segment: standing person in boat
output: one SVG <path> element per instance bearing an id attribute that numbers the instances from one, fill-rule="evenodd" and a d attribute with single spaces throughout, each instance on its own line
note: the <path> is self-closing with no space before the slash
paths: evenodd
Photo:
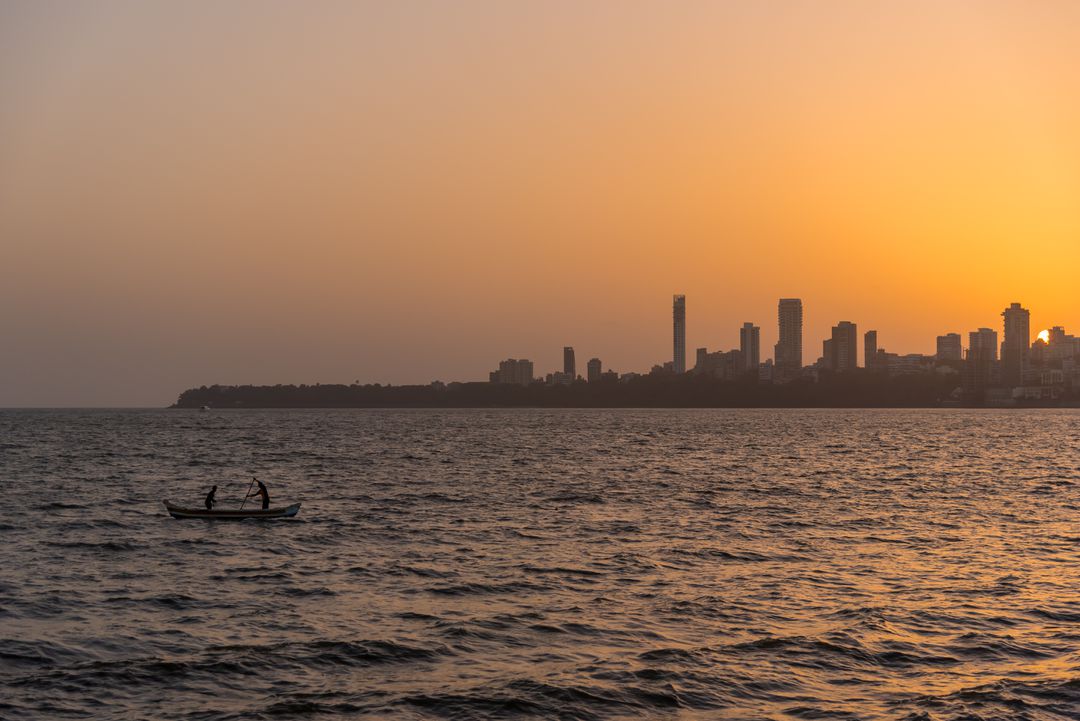
<path id="1" fill-rule="evenodd" d="M 262 500 L 262 509 L 265 510 L 269 509 L 270 501 L 269 494 L 267 488 L 262 482 L 257 479 L 253 479 L 258 484 L 258 488 L 253 492 L 248 494 L 248 498 L 255 496 L 261 496 Z"/>
<path id="2" fill-rule="evenodd" d="M 213 510 L 213 506 L 216 504 L 215 495 L 217 488 L 215 484 L 207 495 L 205 499 L 205 506 L 208 511 Z"/>

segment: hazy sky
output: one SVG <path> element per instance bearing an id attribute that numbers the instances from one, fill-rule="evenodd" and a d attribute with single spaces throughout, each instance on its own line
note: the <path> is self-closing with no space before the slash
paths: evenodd
<path id="1" fill-rule="evenodd" d="M 0 405 L 166 405 L 187 387 L 214 383 L 417 382 L 484 379 L 501 358 L 528 357 L 545 373 L 560 365 L 563 345 L 575 345 L 581 368 L 594 355 L 618 371 L 645 370 L 671 354 L 671 295 L 688 295 L 688 350 L 737 348 L 739 323 L 761 324 L 763 355 L 772 356 L 778 297 L 804 298 L 807 362 L 816 358 L 829 327 L 843 318 L 879 331 L 880 345 L 897 352 L 932 352 L 937 333 L 1001 326 L 1000 311 L 1013 300 L 1032 308 L 1034 331 L 1053 324 L 1080 329 L 1080 3 L 1073 2 L 560 2 L 5 2 L 0 5 Z"/>

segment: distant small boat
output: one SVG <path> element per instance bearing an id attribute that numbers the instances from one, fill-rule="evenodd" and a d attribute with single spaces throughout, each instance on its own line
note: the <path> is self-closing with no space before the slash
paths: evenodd
<path id="1" fill-rule="evenodd" d="M 232 520 L 250 518 L 262 519 L 285 518 L 294 517 L 298 512 L 302 503 L 296 503 L 285 507 L 265 509 L 233 510 L 207 510 L 203 508 L 185 508 L 172 504 L 167 500 L 162 501 L 172 518 L 181 519 L 191 518 Z"/>
<path id="2" fill-rule="evenodd" d="M 202 412 L 206 412 L 210 410 L 210 407 L 207 405 L 202 405 L 199 410 Z"/>

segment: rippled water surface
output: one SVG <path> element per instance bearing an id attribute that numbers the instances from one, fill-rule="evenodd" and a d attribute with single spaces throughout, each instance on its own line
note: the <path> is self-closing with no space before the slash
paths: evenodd
<path id="1" fill-rule="evenodd" d="M 0 411 L 0 480 L 6 511 L 0 520 L 0 718 L 191 719 L 406 718 L 1027 719 L 1080 719 L 1080 413 L 1073 411 L 665 411 Z M 295 521 L 172 521 L 160 503 L 165 498 L 197 506 L 214 482 L 222 505 L 237 505 L 253 473 L 267 482 L 276 502 L 304 502 Z"/>

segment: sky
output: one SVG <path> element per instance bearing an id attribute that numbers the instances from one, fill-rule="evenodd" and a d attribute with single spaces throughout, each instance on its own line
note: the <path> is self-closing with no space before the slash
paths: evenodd
<path id="1" fill-rule="evenodd" d="M 1000 311 L 1016 300 L 1032 310 L 1033 332 L 1056 324 L 1080 332 L 1080 3 L 968 1 L 546 2 L 180 2 L 8 0 L 0 5 L 0 406 L 162 406 L 199 384 L 483 381 L 504 357 L 531 358 L 540 374 L 561 368 L 563 345 L 622 373 L 671 359 L 671 295 L 686 294 L 688 351 L 734 349 L 744 320 L 761 325 L 763 356 L 772 356 L 778 297 L 801 297 L 806 310 L 805 360 L 812 363 L 833 323 L 850 319 L 890 351 L 932 353 L 937 334 L 1001 326 Z"/>

